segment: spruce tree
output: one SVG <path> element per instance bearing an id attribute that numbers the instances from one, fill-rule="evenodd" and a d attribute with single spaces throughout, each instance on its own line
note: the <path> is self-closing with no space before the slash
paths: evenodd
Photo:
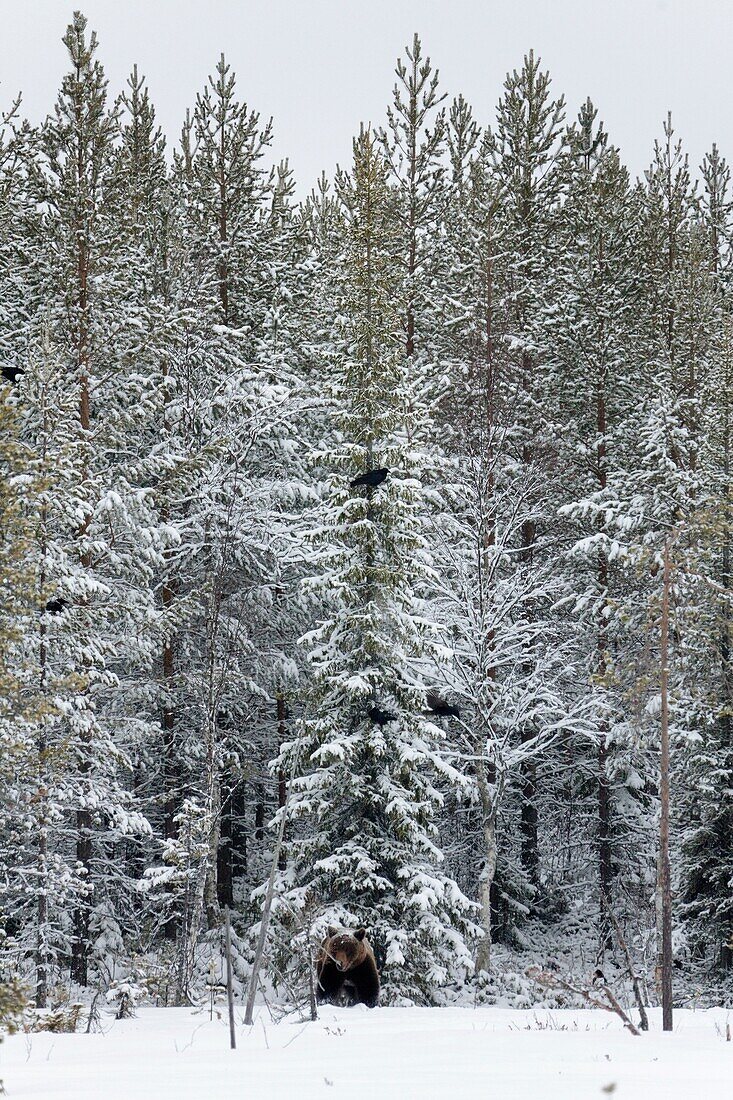
<path id="1" fill-rule="evenodd" d="M 334 420 L 325 457 L 332 471 L 325 488 L 323 511 L 313 535 L 320 571 L 308 583 L 326 602 L 327 618 L 306 637 L 313 686 L 299 742 L 284 747 L 284 760 L 299 761 L 292 796 L 293 829 L 281 903 L 300 907 L 314 900 L 321 924 L 335 923 L 353 927 L 365 922 L 384 959 L 384 978 L 391 997 L 427 1003 L 456 970 L 469 964 L 464 940 L 471 906 L 442 870 L 435 822 L 442 800 L 437 781 L 456 778 L 440 753 L 438 730 L 425 716 L 425 688 L 416 677 L 416 664 L 431 646 L 423 615 L 423 597 L 431 568 L 422 529 L 427 500 L 424 483 L 429 421 L 425 410 L 416 405 L 400 332 L 395 201 L 386 181 L 386 167 L 371 130 L 364 128 L 355 143 L 353 172 L 339 177 L 339 195 L 346 223 L 339 283 L 340 312 L 344 320 L 329 388 Z M 385 469 L 390 472 L 377 488 L 352 483 L 358 476 Z"/>

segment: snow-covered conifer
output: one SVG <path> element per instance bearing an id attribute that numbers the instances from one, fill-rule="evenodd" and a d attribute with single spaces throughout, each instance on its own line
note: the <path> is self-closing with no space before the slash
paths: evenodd
<path id="1" fill-rule="evenodd" d="M 441 782 L 460 778 L 443 759 L 439 730 L 426 714 L 425 687 L 416 673 L 432 642 L 423 599 L 432 571 L 422 530 L 429 505 L 429 417 L 416 402 L 401 331 L 395 200 L 386 180 L 386 166 L 371 130 L 364 128 L 355 143 L 353 172 L 338 179 L 346 226 L 338 289 L 342 327 L 328 391 L 334 418 L 323 459 L 331 467 L 320 520 L 311 537 L 319 571 L 308 583 L 325 599 L 326 619 L 305 637 L 313 685 L 299 740 L 284 746 L 283 761 L 298 760 L 292 798 L 293 827 L 280 905 L 300 908 L 315 899 L 322 924 L 367 925 L 384 958 L 384 977 L 391 996 L 426 1003 L 456 970 L 469 964 L 465 943 L 470 904 L 442 870 L 435 820 L 442 802 Z"/>
<path id="2" fill-rule="evenodd" d="M 503 225 L 503 240 L 509 268 L 510 291 L 505 302 L 510 318 L 507 328 L 511 351 L 507 364 L 516 388 L 515 415 L 507 437 L 519 469 L 536 487 L 536 506 L 528 511 L 520 533 L 519 560 L 526 571 L 542 567 L 543 560 L 551 550 L 556 521 L 548 491 L 548 466 L 553 444 L 552 425 L 548 416 L 550 392 L 548 371 L 543 360 L 541 335 L 547 298 L 547 278 L 553 264 L 554 224 L 562 186 L 561 159 L 563 144 L 562 126 L 565 110 L 563 97 L 553 98 L 549 73 L 541 69 L 540 59 L 530 50 L 521 68 L 508 74 L 498 107 L 495 127 L 487 132 L 485 153 L 493 169 L 500 196 Z M 523 770 L 522 809 L 522 865 L 534 885 L 538 885 L 540 870 L 537 767 L 535 758 L 528 759 Z M 532 708 L 516 733 L 520 740 L 532 741 L 541 727 L 541 709 Z M 537 617 L 548 609 L 541 605 L 536 608 Z"/>

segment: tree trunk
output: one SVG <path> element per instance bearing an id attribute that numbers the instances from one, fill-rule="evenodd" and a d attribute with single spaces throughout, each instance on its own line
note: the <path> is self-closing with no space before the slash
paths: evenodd
<path id="1" fill-rule="evenodd" d="M 663 1014 L 663 1030 L 671 1031 L 673 1027 L 672 980 L 672 928 L 671 883 L 669 848 L 670 804 L 670 757 L 668 695 L 669 654 L 668 650 L 671 571 L 668 538 L 664 548 L 664 564 L 661 627 L 661 742 L 660 767 L 659 881 L 658 885 L 661 914 L 661 956 L 658 963 Z"/>
<path id="2" fill-rule="evenodd" d="M 610 939 L 607 916 L 610 911 L 613 873 L 612 860 L 612 834 L 610 790 L 608 780 L 609 728 L 608 719 L 603 718 L 599 731 L 600 738 L 598 754 L 598 846 L 600 902 L 600 927 L 608 929 L 608 936 L 603 939 Z M 609 607 L 608 594 L 608 561 L 604 551 L 600 550 L 598 557 L 597 580 L 601 601 L 597 621 L 597 672 L 602 692 L 607 690 L 606 679 L 608 675 L 606 613 Z M 607 419 L 606 412 L 605 377 L 602 369 L 596 397 L 596 428 L 599 441 L 597 447 L 597 478 L 600 492 L 604 493 L 607 487 L 606 450 Z M 599 346 L 602 346 L 603 334 L 602 328 L 599 337 Z"/>
<path id="3" fill-rule="evenodd" d="M 91 888 L 88 878 L 93 851 L 91 838 L 92 816 L 88 811 L 78 811 L 76 817 L 77 840 L 76 845 L 76 860 L 81 867 L 84 880 L 84 897 L 77 902 L 73 922 L 73 938 L 70 974 L 71 980 L 85 986 L 88 981 L 89 942 L 91 907 L 89 900 Z M 83 771 L 88 774 L 88 764 Z"/>
<path id="4" fill-rule="evenodd" d="M 284 804 L 280 812 L 280 820 L 271 862 L 270 874 L 262 909 L 259 932 L 254 954 L 251 976 L 248 990 L 244 1023 L 250 1026 L 253 1022 L 253 1013 L 260 972 L 263 960 L 267 934 L 283 840 L 293 777 L 297 760 L 298 744 L 295 745 L 293 763 L 290 777 L 291 781 L 287 788 Z"/>
<path id="5" fill-rule="evenodd" d="M 216 769 L 216 733 L 215 712 L 210 708 L 206 723 L 205 785 L 203 815 L 203 831 L 206 838 L 205 850 L 198 860 L 192 886 L 187 892 L 184 910 L 179 962 L 177 1004 L 182 1004 L 190 999 L 190 985 L 195 968 L 197 947 L 205 917 L 209 928 L 218 924 L 220 914 L 216 893 L 216 876 L 219 835 L 220 799 L 219 781 Z"/>
<path id="6" fill-rule="evenodd" d="M 521 788 L 521 832 L 522 836 L 521 851 L 522 866 L 526 873 L 531 884 L 536 887 L 539 882 L 539 861 L 537 796 L 536 763 L 534 759 L 524 760 L 521 766 L 522 779 Z M 522 742 L 531 740 L 534 735 L 532 731 L 523 731 Z"/>
<path id="7" fill-rule="evenodd" d="M 37 909 L 36 987 L 35 1002 L 37 1008 L 43 1008 L 47 1007 L 48 985 L 48 963 L 45 937 L 47 932 L 48 910 L 47 877 L 48 873 L 47 858 L 47 822 L 42 817 L 39 830 L 37 862 L 39 886 Z"/>
<path id="8" fill-rule="evenodd" d="M 610 793 L 607 772 L 608 742 L 608 725 L 604 721 L 600 730 L 600 741 L 598 753 L 598 840 L 599 862 L 600 910 L 601 924 L 607 924 L 604 899 L 609 905 L 611 901 L 613 876 L 611 830 Z"/>
<path id="9" fill-rule="evenodd" d="M 278 742 L 278 748 L 284 744 L 286 733 L 286 708 L 283 690 L 279 690 L 277 698 Z M 284 772 L 280 769 L 278 773 L 278 808 L 282 810 L 285 804 L 286 794 L 286 781 Z M 286 863 L 284 846 L 281 847 L 278 863 L 279 870 L 285 870 Z"/>
<path id="10" fill-rule="evenodd" d="M 225 906 L 225 935 L 226 957 L 226 981 L 229 1025 L 230 1037 L 230 1049 L 236 1049 L 236 1035 L 234 1011 L 232 959 L 231 927 L 229 906 Z"/>
<path id="11" fill-rule="evenodd" d="M 175 712 L 170 702 L 175 672 L 173 643 L 169 638 L 163 649 L 163 674 L 165 699 L 162 716 L 163 752 L 163 779 L 164 793 L 163 816 L 163 835 L 166 840 L 174 839 L 177 835 L 175 820 L 178 804 L 179 771 L 175 751 Z M 164 935 L 167 940 L 172 941 L 176 940 L 178 920 L 172 915 L 164 924 Z M 169 586 L 165 585 L 163 589 L 163 606 L 169 606 L 174 596 Z"/>
<path id="12" fill-rule="evenodd" d="M 484 760 L 479 756 L 476 763 L 476 774 L 482 813 L 482 828 L 484 843 L 484 864 L 479 881 L 480 922 L 482 930 L 482 936 L 478 946 L 476 960 L 476 972 L 490 971 L 492 940 L 492 888 L 494 884 L 497 862 L 496 826 L 497 800 Z"/>
<path id="13" fill-rule="evenodd" d="M 724 402 L 723 452 L 724 500 L 722 523 L 722 551 L 721 584 L 725 594 L 721 602 L 721 627 L 720 654 L 722 687 L 721 714 L 719 721 L 720 743 L 727 760 L 733 759 L 733 663 L 731 659 L 731 575 L 732 571 L 731 532 L 731 439 L 728 404 Z M 729 917 L 721 938 L 721 967 L 727 971 L 733 968 L 733 918 Z M 726 365 L 729 365 L 729 330 L 726 331 Z"/>
<path id="14" fill-rule="evenodd" d="M 48 809 L 47 738 L 44 724 L 45 716 L 41 714 L 37 742 L 38 780 L 38 842 L 37 861 L 38 883 L 37 918 L 36 983 L 35 1003 L 37 1008 L 47 1007 L 48 987 L 48 963 L 46 942 L 48 917 Z M 40 626 L 39 667 L 39 686 L 41 698 L 45 698 L 47 665 L 46 627 L 43 621 Z M 41 535 L 40 558 L 44 563 L 47 550 L 46 535 L 47 511 L 45 505 L 41 508 L 40 527 Z M 39 599 L 43 599 L 46 583 L 45 566 L 39 574 Z M 45 442 L 42 457 L 46 458 Z"/>
<path id="15" fill-rule="evenodd" d="M 264 839 L 265 811 L 265 796 L 264 785 L 260 781 L 256 787 L 255 821 L 254 838 L 257 843 L 261 845 Z"/>
<path id="16" fill-rule="evenodd" d="M 84 880 L 84 888 L 75 910 L 73 920 L 74 932 L 71 963 L 71 979 L 82 985 L 87 985 L 88 971 L 90 915 L 91 865 L 93 852 L 92 841 L 93 816 L 89 810 L 83 808 L 76 813 L 76 860 Z M 78 328 L 76 335 L 76 347 L 80 380 L 79 424 L 86 445 L 91 429 L 90 381 L 91 357 L 89 342 L 89 292 L 90 256 L 85 224 L 80 221 L 77 227 L 77 281 Z M 91 732 L 85 732 L 80 737 L 79 787 L 82 794 L 86 793 L 92 765 L 88 752 L 91 745 Z M 79 139 L 77 158 L 77 173 L 79 186 L 85 180 L 84 145 Z M 91 570 L 92 562 L 90 551 L 82 551 L 80 557 L 82 568 Z M 80 540 L 86 536 L 89 519 L 85 519 L 79 531 Z M 87 480 L 90 471 L 84 469 L 83 480 Z"/>
<path id="17" fill-rule="evenodd" d="M 537 886 L 539 882 L 539 859 L 536 761 L 532 758 L 524 761 L 521 766 L 521 829 L 522 837 L 521 854 L 522 866 L 532 886 Z M 527 520 L 522 524 L 520 560 L 530 569 L 533 562 L 536 537 L 536 524 L 531 520 Z M 522 387 L 527 398 L 531 395 L 533 363 L 530 354 L 525 351 L 522 355 Z M 522 447 L 522 463 L 528 473 L 532 462 L 532 452 L 530 444 L 525 442 Z M 521 736 L 522 743 L 531 740 L 536 735 L 533 729 L 524 729 Z M 531 672 L 531 666 L 527 665 L 527 673 Z"/>
<path id="18" fill-rule="evenodd" d="M 212 790 L 210 806 L 210 820 L 208 854 L 206 861 L 206 870 L 204 900 L 206 922 L 209 929 L 219 926 L 220 922 L 220 909 L 218 899 L 218 855 L 220 844 L 221 816 L 221 790 L 219 777 L 215 767 L 212 779 Z"/>
<path id="19" fill-rule="evenodd" d="M 176 835 L 176 828 L 174 820 L 177 811 L 179 771 L 176 759 L 175 738 L 176 714 L 171 702 L 175 676 L 175 658 L 172 638 L 168 639 L 163 648 L 162 663 L 165 699 L 162 714 L 163 744 L 164 751 L 163 772 L 164 789 L 163 830 L 165 839 L 173 839 Z M 162 595 L 163 608 L 168 609 L 174 600 L 174 591 L 172 586 L 167 583 L 163 586 Z"/>
<path id="20" fill-rule="evenodd" d="M 219 906 L 224 907 L 231 907 L 233 903 L 233 821 L 235 790 L 230 790 L 222 805 L 220 834 L 217 855 L 217 890 Z"/>

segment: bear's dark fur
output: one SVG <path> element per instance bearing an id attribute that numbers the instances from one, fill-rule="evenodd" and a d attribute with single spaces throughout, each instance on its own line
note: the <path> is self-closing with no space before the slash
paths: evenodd
<path id="1" fill-rule="evenodd" d="M 318 1002 L 349 1006 L 360 1003 L 375 1008 L 379 997 L 380 983 L 374 953 L 366 937 L 365 929 L 361 928 L 352 933 L 339 931 L 329 926 L 327 937 L 321 945 L 316 964 Z"/>

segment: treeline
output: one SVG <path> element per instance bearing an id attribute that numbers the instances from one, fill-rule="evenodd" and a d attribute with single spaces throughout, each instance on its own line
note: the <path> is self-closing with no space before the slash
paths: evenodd
<path id="1" fill-rule="evenodd" d="M 508 75 L 493 121 L 478 120 L 463 97 L 448 101 L 417 36 L 400 61 L 383 128 L 361 128 L 350 165 L 298 203 L 288 162 L 269 167 L 272 126 L 244 102 L 223 56 L 169 150 L 138 69 L 114 99 L 83 16 L 76 12 L 64 38 L 70 64 L 53 111 L 39 128 L 22 121 L 20 103 L 8 107 L 0 150 L 0 851 L 4 972 L 22 974 L 43 1007 L 57 982 L 104 987 L 122 974 L 151 975 L 179 1003 L 199 992 L 227 904 L 233 910 L 240 975 L 245 975 L 280 816 L 286 814 L 269 941 L 268 979 L 283 990 L 328 924 L 368 927 L 389 999 L 429 1003 L 466 979 L 489 989 L 494 947 L 581 933 L 602 953 L 613 950 L 609 908 L 650 975 L 655 962 L 662 565 L 665 546 L 671 560 L 670 702 L 676 950 L 681 970 L 716 987 L 733 960 L 733 672 L 731 668 L 731 270 L 733 218 L 729 167 L 714 146 L 695 180 L 668 120 L 643 180 L 632 181 L 590 101 L 573 117 L 532 52 Z"/>

